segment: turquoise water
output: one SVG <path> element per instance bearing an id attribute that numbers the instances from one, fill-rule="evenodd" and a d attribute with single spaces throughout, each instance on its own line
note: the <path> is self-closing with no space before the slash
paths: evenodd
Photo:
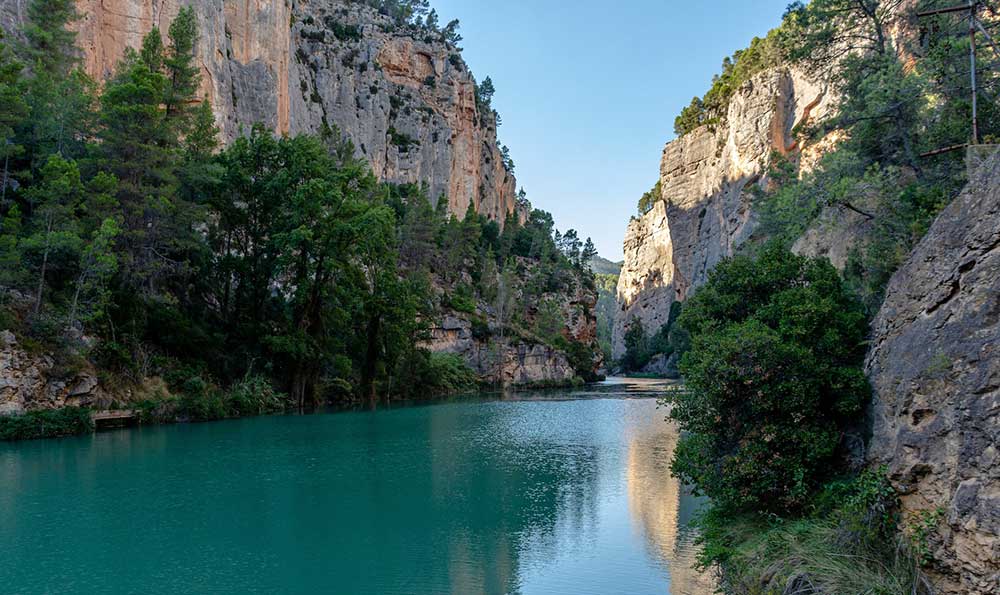
<path id="1" fill-rule="evenodd" d="M 647 381 L 606 384 L 580 391 L 405 407 L 378 411 L 258 418 L 206 424 L 142 428 L 71 439 L 0 445 L 0 593 L 116 593 L 573 594 L 709 594 L 707 579 L 691 569 L 692 537 L 686 526 L 698 504 L 669 477 L 668 465 L 677 434 L 653 398 L 663 387 Z"/>

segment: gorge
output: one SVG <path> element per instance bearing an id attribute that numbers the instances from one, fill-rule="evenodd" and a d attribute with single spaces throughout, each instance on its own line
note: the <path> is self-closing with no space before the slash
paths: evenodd
<path id="1" fill-rule="evenodd" d="M 953 8 L 948 0 L 814 0 L 789 4 L 777 27 L 725 59 L 706 92 L 683 109 L 625 233 L 621 264 L 600 257 L 593 241 L 534 206 L 517 180 L 490 77 L 475 77 L 463 54 L 458 20 L 443 25 L 428 0 L 0 0 L 0 485 L 0 552 L 15 592 L 143 591 L 429 593 L 646 593 L 760 595 L 991 595 L 1000 592 L 1000 117 L 1000 57 L 992 37 L 1000 25 L 1000 5 L 990 0 Z M 632 5 L 595 20 L 587 3 L 556 15 L 573 39 L 552 34 L 529 45 L 535 23 L 509 23 L 512 42 L 487 54 L 532 72 L 515 92 L 535 136 L 559 137 L 563 151 L 527 147 L 536 167 L 516 170 L 524 180 L 551 179 L 540 200 L 603 231 L 610 225 L 569 180 L 598 188 L 623 162 L 612 141 L 640 134 L 622 116 L 629 106 L 587 103 L 610 70 L 630 89 L 649 33 L 614 24 Z M 720 40 L 663 37 L 661 63 L 685 52 L 714 53 Z M 552 108 L 595 136 L 584 144 L 553 121 Z M 513 3 L 541 19 L 553 6 Z M 636 0 L 644 13 L 665 18 L 658 3 Z M 537 80 L 575 81 L 554 93 Z M 655 80 L 646 91 L 680 83 Z"/>

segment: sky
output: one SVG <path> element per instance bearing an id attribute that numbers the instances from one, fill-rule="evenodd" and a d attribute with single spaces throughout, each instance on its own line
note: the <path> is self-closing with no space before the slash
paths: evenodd
<path id="1" fill-rule="evenodd" d="M 582 237 L 592 237 L 602 257 L 621 260 L 623 235 L 640 196 L 656 183 L 663 146 L 674 137 L 672 122 L 681 109 L 707 90 L 724 57 L 748 45 L 751 39 L 778 25 L 789 0 L 620 0 L 613 2 L 594 0 L 431 0 L 443 23 L 460 18 L 463 54 L 478 81 L 491 76 L 497 90 L 493 103 L 501 115 L 500 142 L 510 147 L 519 186 L 524 187 L 534 207 L 551 212 L 560 230 L 576 229 Z"/>

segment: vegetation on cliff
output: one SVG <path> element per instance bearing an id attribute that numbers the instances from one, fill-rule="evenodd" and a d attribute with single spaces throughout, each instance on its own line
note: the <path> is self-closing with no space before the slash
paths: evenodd
<path id="1" fill-rule="evenodd" d="M 796 256 L 776 242 L 763 247 L 756 256 L 741 255 L 722 262 L 687 303 L 677 323 L 689 341 L 682 345 L 680 368 L 688 386 L 669 394 L 670 416 L 685 432 L 673 457 L 672 472 L 712 499 L 711 508 L 701 519 L 703 549 L 701 563 L 721 567 L 724 590 L 729 593 L 782 593 L 790 586 L 811 585 L 809 593 L 867 593 L 872 586 L 885 593 L 912 593 L 924 588 L 916 560 L 917 542 L 898 542 L 897 533 L 901 526 L 895 493 L 879 471 L 860 474 L 850 460 L 860 439 L 858 423 L 870 389 L 862 369 L 868 327 L 863 307 L 827 260 Z"/>
<path id="2" fill-rule="evenodd" d="M 500 326 L 513 325 L 536 298 L 556 299 L 580 285 L 593 288 L 593 278 L 581 263 L 592 255 L 573 231 L 560 236 L 547 213 L 533 211 L 524 226 L 513 213 L 504 228 L 471 210 L 462 220 L 448 214 L 443 196 L 436 211 L 422 188 L 381 184 L 347 141 L 330 128 L 320 136 L 278 137 L 258 126 L 220 152 L 211 107 L 197 96 L 200 80 L 195 62 L 196 20 L 192 8 L 183 8 L 164 37 L 155 27 L 100 89 L 81 70 L 71 30 L 77 15 L 67 0 L 33 0 L 18 55 L 0 46 L 0 96 L 25 98 L 0 104 L 3 180 L 0 204 L 0 285 L 5 323 L 57 353 L 82 354 L 98 365 L 106 385 L 138 383 L 151 376 L 163 376 L 191 419 L 208 419 L 271 410 L 274 404 L 314 405 L 332 399 L 406 397 L 469 388 L 471 376 L 464 364 L 449 356 L 429 354 L 422 348 L 429 322 L 443 311 L 468 309 L 468 296 L 501 294 L 505 279 L 531 273 L 526 289 L 515 297 L 506 295 Z M 563 339 L 557 318 L 540 335 L 568 352 L 582 369 L 594 359 L 589 347 Z M 425 15 L 422 2 L 382 3 L 409 19 Z"/>
<path id="3" fill-rule="evenodd" d="M 867 324 L 861 308 L 828 261 L 797 256 L 776 244 L 767 245 L 756 258 L 741 255 L 718 264 L 703 287 L 686 303 L 677 323 L 691 339 L 679 365 L 688 386 L 670 396 L 671 415 L 686 431 L 675 456 L 672 472 L 710 496 L 718 507 L 783 514 L 801 509 L 833 469 L 838 443 L 867 398 L 868 385 L 862 370 Z"/>
<path id="4" fill-rule="evenodd" d="M 673 472 L 713 499 L 712 509 L 704 518 L 704 562 L 721 566 L 726 592 L 919 593 L 930 587 L 919 571 L 937 518 L 900 519 L 895 492 L 877 471 L 859 475 L 849 464 L 856 456 L 867 386 L 861 367 L 868 327 L 867 320 L 881 305 L 888 279 L 967 180 L 966 151 L 945 150 L 994 139 L 1000 133 L 997 103 L 988 90 L 981 97 L 979 139 L 971 138 L 968 27 L 945 14 L 922 21 L 918 44 L 900 0 L 816 0 L 791 5 L 780 28 L 726 62 L 710 93 L 694 102 L 677 120 L 678 135 L 721 122 L 733 91 L 757 72 L 772 66 L 792 66 L 826 83 L 839 101 L 834 114 L 822 122 L 808 122 L 795 132 L 801 146 L 823 140 L 827 147 L 816 165 L 802 170 L 799 155 L 774 156 L 767 186 L 753 198 L 762 215 L 761 226 L 739 256 L 723 262 L 686 303 L 678 322 L 684 334 L 680 367 L 689 387 L 670 396 L 671 415 L 687 433 L 676 451 Z M 827 263 L 794 256 L 787 249 L 826 213 L 841 218 L 834 225 L 853 226 L 853 243 L 843 278 Z M 983 89 L 991 90 L 998 80 L 995 56 L 980 57 L 976 70 Z M 927 0 L 918 9 L 940 8 L 950 3 Z"/>

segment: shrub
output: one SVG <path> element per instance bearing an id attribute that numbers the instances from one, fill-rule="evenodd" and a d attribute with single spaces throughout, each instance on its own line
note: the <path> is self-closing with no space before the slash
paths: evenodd
<path id="1" fill-rule="evenodd" d="M 473 293 L 472 288 L 465 284 L 458 284 L 454 289 L 452 293 L 446 297 L 447 305 L 455 311 L 471 314 L 476 313 L 476 308 L 475 297 Z"/>
<path id="2" fill-rule="evenodd" d="M 362 33 L 358 26 L 345 24 L 339 22 L 332 17 L 326 17 L 324 23 L 337 40 L 344 41 L 359 41 L 362 37 Z"/>
<path id="3" fill-rule="evenodd" d="M 245 378 L 233 385 L 229 390 L 227 396 L 227 407 L 231 415 L 240 416 L 257 415 L 278 412 L 284 409 L 286 404 L 285 395 L 276 392 L 270 382 L 262 376 L 248 374 Z"/>
<path id="4" fill-rule="evenodd" d="M 70 407 L 62 409 L 30 412 L 20 415 L 0 416 L 0 440 L 7 441 L 61 437 L 82 434 L 91 432 L 94 428 L 90 410 L 82 408 Z"/>
<path id="5" fill-rule="evenodd" d="M 920 572 L 918 552 L 912 543 L 899 539 L 897 531 L 900 521 L 896 494 L 881 470 L 869 470 L 856 478 L 831 481 L 814 498 L 813 506 L 801 517 L 792 519 L 749 513 L 736 514 L 716 508 L 709 509 L 697 522 L 702 532 L 700 539 L 703 548 L 698 561 L 704 566 L 717 566 L 722 570 L 720 589 L 730 593 L 779 593 L 783 592 L 906 595 L 930 593 L 927 582 Z"/>
<path id="6" fill-rule="evenodd" d="M 472 390 L 477 387 L 479 380 L 476 374 L 459 355 L 444 353 L 432 353 L 425 349 L 414 349 L 400 363 L 399 370 L 398 395 L 407 398 L 423 398 Z"/>
<path id="7" fill-rule="evenodd" d="M 835 453 L 844 430 L 860 411 L 870 389 L 862 371 L 867 326 L 861 305 L 852 297 L 828 261 L 798 257 L 776 243 L 764 247 L 758 257 L 741 256 L 721 262 L 704 286 L 688 301 L 677 323 L 692 336 L 690 346 L 679 365 L 688 387 L 671 394 L 667 400 L 673 406 L 670 415 L 686 432 L 676 451 L 672 467 L 674 473 L 722 506 L 732 509 L 783 513 L 800 509 L 834 467 Z"/>

